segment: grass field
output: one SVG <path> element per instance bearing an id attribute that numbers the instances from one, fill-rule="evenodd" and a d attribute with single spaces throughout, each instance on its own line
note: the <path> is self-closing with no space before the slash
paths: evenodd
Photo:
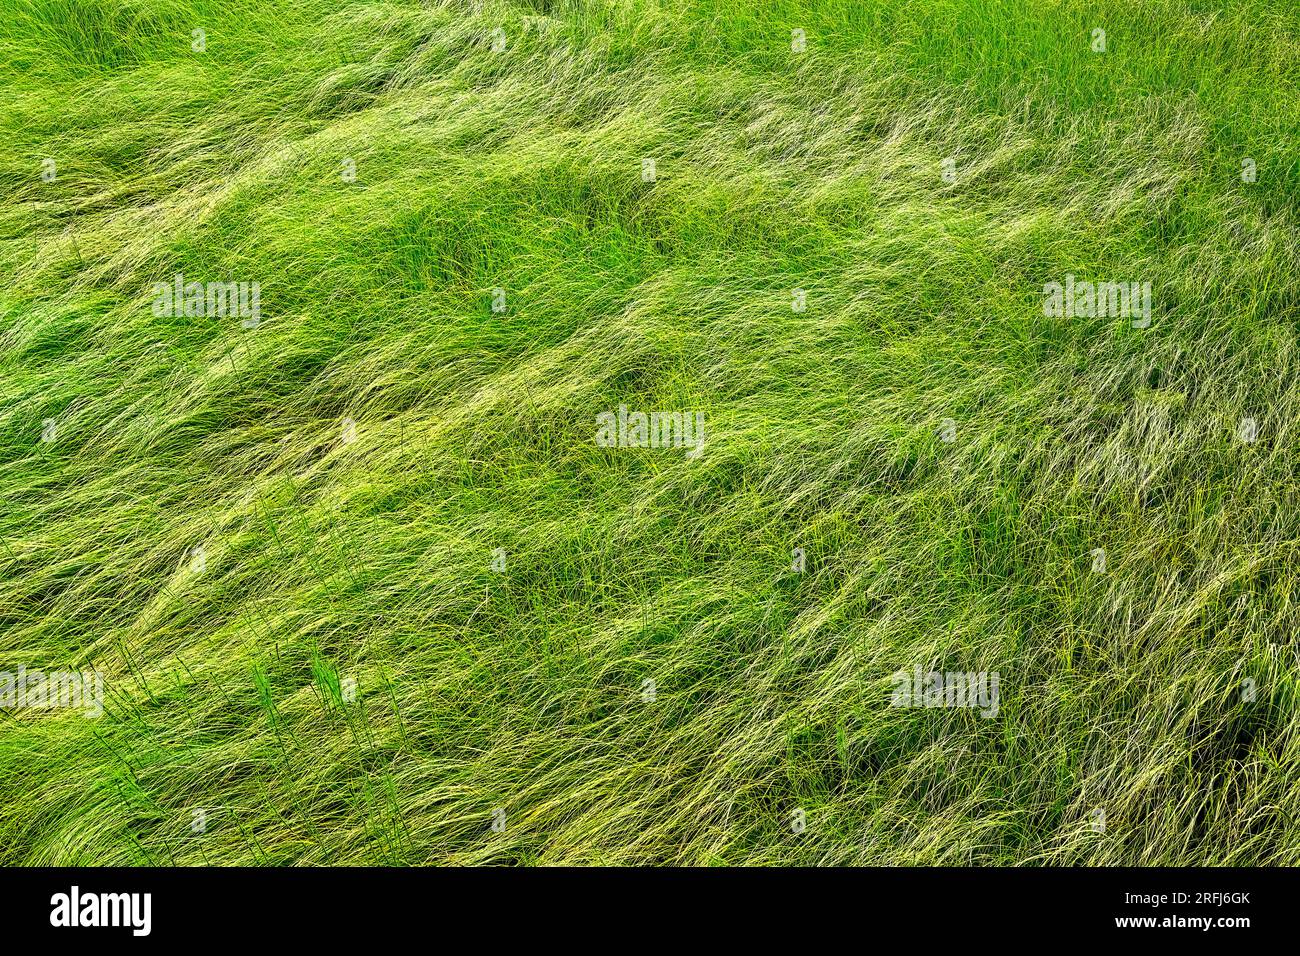
<path id="1" fill-rule="evenodd" d="M 301 0 L 4 0 L 0 31 L 0 685 L 0 862 L 14 864 L 1300 864 L 1300 9 L 1293 0 L 979 0 L 362 2 Z M 1150 283 L 1150 315 L 1047 313 L 1050 283 Z M 19 670 L 101 675 L 103 715 L 16 698 Z M 993 675 L 983 708 L 899 703 L 897 673 Z M 695 445 L 639 448 L 634 425 L 601 435 L 620 410 L 681 413 Z"/>

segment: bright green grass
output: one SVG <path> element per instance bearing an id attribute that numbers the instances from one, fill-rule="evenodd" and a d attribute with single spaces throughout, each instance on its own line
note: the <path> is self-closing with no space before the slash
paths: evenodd
<path id="1" fill-rule="evenodd" d="M 245 0 L 3 0 L 0 44 L 0 668 L 100 669 L 109 693 L 104 717 L 19 709 L 0 715 L 0 861 L 11 863 L 1300 864 L 1300 432 L 1300 222 L 1300 10 L 1292 0 L 999 0 L 382 3 Z M 597 447 L 594 415 L 618 407 L 704 411 L 704 454 Z M 999 714 L 890 707 L 891 673 L 914 667 L 1000 673 Z M 190 279 L 259 281 L 263 324 L 250 332 L 234 317 L 155 318 L 149 287 L 180 272 Z M 1041 288 L 1065 277 L 1152 282 L 1155 321 L 1043 317 Z M 1254 444 L 1238 438 L 1242 418 L 1259 422 Z"/>

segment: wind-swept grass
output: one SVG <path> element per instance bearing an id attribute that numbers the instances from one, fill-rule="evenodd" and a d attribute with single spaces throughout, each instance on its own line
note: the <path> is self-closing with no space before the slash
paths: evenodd
<path id="1" fill-rule="evenodd" d="M 0 668 L 102 672 L 105 715 L 14 707 L 0 713 L 0 862 L 33 864 L 1300 864 L 1300 647 L 1300 254 L 1300 10 L 1291 1 L 1105 0 L 418 2 L 11 0 L 0 29 L 0 621 Z M 619 408 L 702 412 L 703 450 L 601 447 L 595 416 Z M 892 674 L 915 669 L 999 674 L 998 710 L 891 707 Z M 1044 316 L 1045 282 L 1150 281 L 1153 319 Z M 176 277 L 260 285 L 260 325 L 227 315 L 156 315 L 153 288 Z"/>

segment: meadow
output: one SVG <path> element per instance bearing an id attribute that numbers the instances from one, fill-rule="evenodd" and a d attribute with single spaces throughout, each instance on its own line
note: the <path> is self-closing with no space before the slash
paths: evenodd
<path id="1" fill-rule="evenodd" d="M 1300 7 L 1292 0 L 483 0 L 0 0 L 0 672 L 92 673 L 102 679 L 102 712 L 11 701 L 0 710 L 0 863 L 34 865 L 1300 865 L 1300 219 Z M 1078 303 L 1079 283 L 1149 284 L 1149 319 Z M 1071 308 L 1045 309 L 1050 284 L 1070 282 Z"/>

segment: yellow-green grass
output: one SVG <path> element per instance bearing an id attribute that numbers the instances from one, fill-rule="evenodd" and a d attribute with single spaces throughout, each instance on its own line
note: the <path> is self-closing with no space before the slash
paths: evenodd
<path id="1" fill-rule="evenodd" d="M 0 862 L 31 864 L 1299 864 L 1300 264 L 1300 9 L 1290 0 L 962 0 L 467 2 L 6 0 L 0 31 L 0 667 L 103 673 L 105 714 L 14 707 L 0 714 Z M 892 674 L 915 669 L 999 674 L 998 712 L 891 706 Z M 703 450 L 601 447 L 595 416 L 619 408 L 702 412 Z M 1044 316 L 1044 284 L 1066 279 L 1151 282 L 1153 318 Z M 156 316 L 152 286 L 182 276 L 260 284 L 260 326 L 226 315 Z"/>

